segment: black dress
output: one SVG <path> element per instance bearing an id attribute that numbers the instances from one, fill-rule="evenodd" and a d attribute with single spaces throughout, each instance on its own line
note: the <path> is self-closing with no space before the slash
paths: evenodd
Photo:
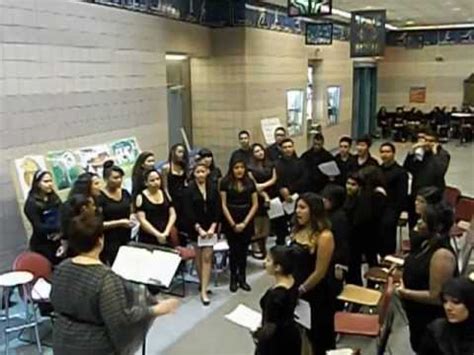
<path id="1" fill-rule="evenodd" d="M 210 228 L 213 223 L 218 223 L 220 214 L 220 198 L 216 187 L 209 179 L 206 185 L 206 198 L 205 200 L 195 181 L 191 182 L 185 191 L 184 196 L 184 206 L 185 216 L 188 234 L 192 241 L 196 242 L 199 237 L 194 225 L 198 224 L 206 231 Z"/>
<path id="2" fill-rule="evenodd" d="M 336 337 L 334 325 L 334 317 L 336 310 L 336 288 L 333 272 L 334 268 L 332 261 L 331 265 L 323 279 L 312 289 L 301 296 L 304 300 L 308 301 L 311 307 L 311 319 L 312 329 L 308 332 L 308 336 L 313 348 L 313 355 L 325 355 L 327 350 L 334 349 L 336 344 Z M 315 269 L 317 254 L 317 250 L 312 254 L 309 247 L 292 240 L 291 247 L 293 248 L 295 260 L 295 270 L 294 275 L 296 288 L 302 284 L 310 275 Z"/>
<path id="3" fill-rule="evenodd" d="M 61 202 L 59 198 L 55 195 L 48 196 L 48 199 L 45 201 L 37 197 L 30 195 L 27 199 L 24 208 L 25 214 L 32 226 L 33 231 L 30 240 L 30 249 L 33 251 L 43 255 L 54 265 L 58 264 L 62 260 L 56 257 L 56 253 L 60 245 L 60 240 L 52 240 L 52 236 L 60 233 L 60 218 L 59 213 Z"/>
<path id="4" fill-rule="evenodd" d="M 166 193 L 162 190 L 163 198 L 163 203 L 157 204 L 149 200 L 147 196 L 142 192 L 137 196 L 142 196 L 142 202 L 141 206 L 136 208 L 137 212 L 144 212 L 147 220 L 152 226 L 160 232 L 164 231 L 168 223 L 170 215 L 169 209 L 173 206 L 171 202 L 167 197 Z M 143 243 L 153 244 L 158 245 L 158 241 L 156 237 L 148 233 L 142 228 L 140 228 L 139 235 L 139 241 Z"/>
<path id="5" fill-rule="evenodd" d="M 260 300 L 260 306 L 262 310 L 262 326 L 256 332 L 254 336 L 257 340 L 257 347 L 255 353 L 257 355 L 278 355 L 301 354 L 301 340 L 299 330 L 294 320 L 294 311 L 297 303 L 298 293 L 296 288 L 287 289 L 281 286 L 270 288 Z"/>
<path id="6" fill-rule="evenodd" d="M 184 204 L 183 200 L 184 196 L 184 192 L 187 185 L 187 180 L 186 173 L 179 175 L 172 173 L 171 168 L 167 177 L 168 189 L 177 217 L 176 224 L 177 229 L 181 232 L 185 231 L 186 227 L 184 219 Z M 186 244 L 185 240 L 180 240 L 180 244 L 184 246 Z M 184 234 L 180 234 L 181 236 Z"/>
<path id="7" fill-rule="evenodd" d="M 431 260 L 436 251 L 441 248 L 445 248 L 451 251 L 455 255 L 452 249 L 448 244 L 431 247 L 428 244 L 428 240 L 425 240 L 421 248 L 416 251 L 409 254 L 405 260 L 404 264 L 403 281 L 406 288 L 414 290 L 430 290 L 429 282 L 430 278 L 430 266 Z M 408 320 L 410 333 L 410 342 L 413 350 L 417 352 L 424 333 L 428 325 L 435 319 L 445 317 L 442 305 L 433 305 L 416 302 L 408 300 L 403 300 L 403 305 L 405 309 Z"/>
<path id="8" fill-rule="evenodd" d="M 104 222 L 123 219 L 127 219 L 130 217 L 131 209 L 131 196 L 127 190 L 122 189 L 121 200 L 119 201 L 109 197 L 106 193 L 102 192 L 97 199 L 97 204 L 101 209 Z M 101 258 L 110 265 L 112 265 L 115 259 L 119 249 L 122 245 L 126 245 L 130 241 L 131 233 L 131 228 L 119 227 L 104 230 L 104 247 Z"/>
<path id="9" fill-rule="evenodd" d="M 245 229 L 241 233 L 236 233 L 225 217 L 223 221 L 222 229 L 228 240 L 230 251 L 229 257 L 231 274 L 234 276 L 240 275 L 240 277 L 245 278 L 246 270 L 248 245 L 254 232 L 254 225 L 253 220 L 249 221 Z M 256 187 L 253 181 L 248 178 L 239 192 L 229 178 L 224 178 L 221 183 L 220 191 L 226 192 L 226 204 L 235 224 L 242 223 L 250 211 L 252 204 L 252 194 L 256 192 Z"/>
<path id="10" fill-rule="evenodd" d="M 253 165 L 249 165 L 249 170 L 252 174 L 258 184 L 264 183 L 271 179 L 273 175 L 273 172 L 275 168 L 273 162 L 265 166 L 260 167 Z M 267 209 L 265 206 L 265 202 L 263 197 L 259 195 L 258 198 L 259 206 L 256 216 L 267 216 Z M 274 185 L 264 190 L 269 196 L 271 199 L 277 195 L 275 185 Z"/>

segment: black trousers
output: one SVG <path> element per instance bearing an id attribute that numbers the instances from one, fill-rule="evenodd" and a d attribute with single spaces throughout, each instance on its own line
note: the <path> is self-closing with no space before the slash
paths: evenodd
<path id="1" fill-rule="evenodd" d="M 396 252 L 397 230 L 398 224 L 398 220 L 399 212 L 391 208 L 387 208 L 384 214 L 383 219 L 383 227 L 380 234 L 378 245 L 378 253 L 383 257 L 387 255 L 392 254 Z"/>
<path id="2" fill-rule="evenodd" d="M 229 246 L 229 258 L 231 275 L 240 277 L 245 279 L 246 275 L 247 259 L 247 253 L 251 238 L 243 233 L 228 233 L 227 238 Z"/>
<path id="3" fill-rule="evenodd" d="M 279 245 L 284 245 L 286 237 L 289 235 L 289 223 L 291 219 L 291 216 L 285 214 L 284 216 L 274 219 L 271 221 L 272 225 L 272 227 L 277 238 L 276 239 L 276 244 Z"/>
<path id="4" fill-rule="evenodd" d="M 366 228 L 355 232 L 349 243 L 350 249 L 350 256 L 349 269 L 347 277 L 347 282 L 362 286 L 361 266 L 362 262 L 362 255 L 365 255 L 366 261 L 370 267 L 377 265 L 377 241 L 373 239 L 374 231 L 369 228 Z"/>

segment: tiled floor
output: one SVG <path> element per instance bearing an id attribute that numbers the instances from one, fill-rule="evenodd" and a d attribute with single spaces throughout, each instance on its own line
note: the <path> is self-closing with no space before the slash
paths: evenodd
<path id="1" fill-rule="evenodd" d="M 189 285 L 190 295 L 182 300 L 181 306 L 176 314 L 157 319 L 150 331 L 147 338 L 147 354 L 180 355 L 202 354 L 217 355 L 237 355 L 252 354 L 254 350 L 253 342 L 247 331 L 231 324 L 222 317 L 240 303 L 244 303 L 255 309 L 259 309 L 258 302 L 261 296 L 272 281 L 264 274 L 262 263 L 249 259 L 250 279 L 253 289 L 250 293 L 238 292 L 233 296 L 228 292 L 228 281 L 225 275 L 220 280 L 220 286 L 213 288 L 212 302 L 209 307 L 202 306 L 197 295 L 197 285 Z M 464 194 L 474 196 L 474 164 L 474 145 L 459 146 L 455 144 L 449 144 L 445 147 L 450 153 L 452 158 L 446 181 L 450 185 L 457 186 Z M 389 348 L 394 355 L 412 355 L 408 340 L 408 330 L 401 316 L 397 312 L 392 334 L 389 341 Z M 338 345 L 341 347 L 348 346 L 362 349 L 363 354 L 375 354 L 375 342 L 366 339 L 353 337 L 343 337 Z M 36 354 L 34 346 L 29 345 L 22 345 L 14 340 L 15 349 L 10 354 Z M 397 144 L 398 158 L 402 163 L 410 144 Z M 377 148 L 380 143 L 375 143 L 372 152 L 377 157 Z M 44 354 L 52 354 L 51 349 L 45 348 Z M 0 346 L 0 352 L 4 347 Z"/>

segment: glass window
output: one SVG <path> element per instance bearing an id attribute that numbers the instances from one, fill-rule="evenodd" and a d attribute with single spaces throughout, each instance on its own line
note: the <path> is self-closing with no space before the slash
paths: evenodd
<path id="1" fill-rule="evenodd" d="M 329 86 L 327 89 L 327 100 L 328 122 L 329 125 L 334 125 L 339 123 L 340 111 L 340 102 L 341 90 L 340 86 Z"/>
<path id="2" fill-rule="evenodd" d="M 287 90 L 287 122 L 288 132 L 290 136 L 299 135 L 303 133 L 303 110 L 305 102 L 304 99 L 304 90 L 300 89 L 296 89 L 292 90 Z"/>

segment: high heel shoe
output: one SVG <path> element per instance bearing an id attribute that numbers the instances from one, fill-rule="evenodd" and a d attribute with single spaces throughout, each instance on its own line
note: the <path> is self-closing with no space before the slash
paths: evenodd
<path id="1" fill-rule="evenodd" d="M 205 299 L 201 296 L 203 295 L 200 296 L 201 301 L 204 306 L 208 306 L 210 305 L 210 301 L 209 299 Z"/>

